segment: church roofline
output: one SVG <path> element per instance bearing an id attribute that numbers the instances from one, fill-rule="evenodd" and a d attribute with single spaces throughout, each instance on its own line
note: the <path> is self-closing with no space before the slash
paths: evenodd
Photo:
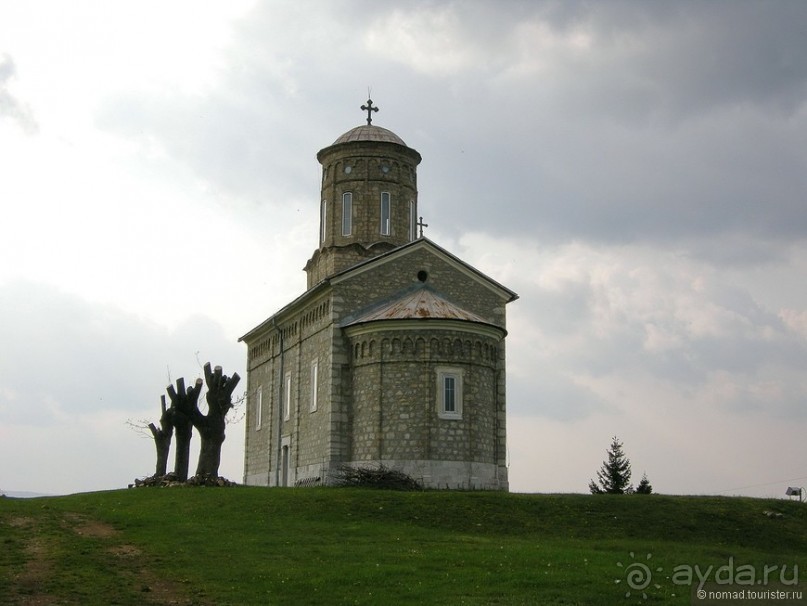
<path id="1" fill-rule="evenodd" d="M 409 156 L 416 166 L 421 163 L 422 157 L 418 151 L 406 145 L 402 142 L 399 143 L 392 140 L 376 139 L 356 139 L 354 140 L 338 141 L 320 150 L 316 156 L 318 161 L 322 164 L 325 158 L 331 154 L 345 150 L 349 150 L 354 146 L 361 150 L 365 151 L 371 148 L 375 149 L 392 151 Z"/>
<path id="2" fill-rule="evenodd" d="M 307 303 L 318 295 L 326 291 L 329 286 L 328 280 L 324 280 L 310 289 L 306 291 L 262 322 L 239 338 L 237 342 L 246 342 L 247 340 L 272 328 L 279 330 L 278 323 L 282 322 L 285 315 L 296 312 L 297 308 L 303 303 Z"/>
<path id="3" fill-rule="evenodd" d="M 285 316 L 296 311 L 302 304 L 306 303 L 330 287 L 363 272 L 371 269 L 378 265 L 397 258 L 419 248 L 428 248 L 459 270 L 487 288 L 496 292 L 508 303 L 519 299 L 517 294 L 435 243 L 426 237 L 421 237 L 415 240 L 345 269 L 323 280 L 299 296 L 261 323 L 238 339 L 239 342 L 245 342 L 270 329 L 279 329 L 278 323 L 282 323 Z"/>
<path id="4" fill-rule="evenodd" d="M 381 264 L 394 259 L 412 250 L 419 248 L 430 248 L 449 263 L 484 286 L 495 291 L 509 303 L 519 299 L 518 294 L 506 287 L 424 236 L 380 255 L 359 263 L 330 276 L 327 280 L 332 284 L 336 284 L 354 275 L 373 268 L 377 264 Z"/>

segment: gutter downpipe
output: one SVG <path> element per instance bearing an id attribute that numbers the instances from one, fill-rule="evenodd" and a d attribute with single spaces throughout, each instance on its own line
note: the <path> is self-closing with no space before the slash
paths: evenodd
<path id="1" fill-rule="evenodd" d="M 275 482 L 276 487 L 280 486 L 280 478 L 282 462 L 282 434 L 284 391 L 285 387 L 284 372 L 284 342 L 282 329 L 278 328 L 276 320 L 272 319 L 273 328 L 278 329 L 280 350 L 279 394 L 277 410 L 277 428 Z"/>

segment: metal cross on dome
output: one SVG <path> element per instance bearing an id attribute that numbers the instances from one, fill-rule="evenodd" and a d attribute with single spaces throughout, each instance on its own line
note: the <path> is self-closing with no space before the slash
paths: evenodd
<path id="1" fill-rule="evenodd" d="M 361 108 L 362 110 L 367 111 L 367 124 L 371 126 L 372 120 L 372 112 L 379 112 L 379 107 L 373 107 L 372 99 L 368 98 L 366 105 L 362 105 Z"/>

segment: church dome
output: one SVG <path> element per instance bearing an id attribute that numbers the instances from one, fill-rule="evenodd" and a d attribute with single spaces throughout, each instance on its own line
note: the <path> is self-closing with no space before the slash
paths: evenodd
<path id="1" fill-rule="evenodd" d="M 387 129 L 372 125 L 362 125 L 349 130 L 334 141 L 333 145 L 352 142 L 366 141 L 394 143 L 406 147 L 405 143 L 398 135 Z"/>

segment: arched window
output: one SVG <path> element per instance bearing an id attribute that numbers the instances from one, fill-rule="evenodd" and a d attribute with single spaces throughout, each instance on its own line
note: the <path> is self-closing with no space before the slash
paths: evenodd
<path id="1" fill-rule="evenodd" d="M 290 418 L 291 407 L 292 387 L 292 376 L 291 372 L 287 372 L 285 378 L 285 388 L 282 394 L 284 415 L 284 420 L 289 420 Z"/>
<path id="2" fill-rule="evenodd" d="M 352 232 L 352 192 L 344 192 L 342 199 L 342 236 L 350 236 Z"/>
<path id="3" fill-rule="evenodd" d="M 314 359 L 311 364 L 310 379 L 310 412 L 316 412 L 318 408 L 318 360 Z"/>
<path id="4" fill-rule="evenodd" d="M 258 386 L 255 393 L 255 429 L 260 431 L 262 422 L 262 387 Z"/>
<path id="5" fill-rule="evenodd" d="M 380 209 L 380 218 L 381 216 L 380 231 L 381 235 L 386 236 L 390 236 L 391 208 L 390 196 L 389 192 L 381 192 Z"/>

